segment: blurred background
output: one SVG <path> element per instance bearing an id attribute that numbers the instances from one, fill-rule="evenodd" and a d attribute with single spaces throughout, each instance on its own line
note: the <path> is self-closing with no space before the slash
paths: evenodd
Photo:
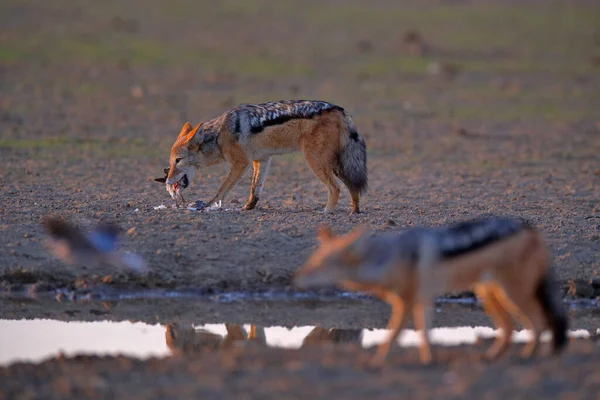
<path id="1" fill-rule="evenodd" d="M 130 1 L 4 0 L 0 6 L 0 61 L 2 68 L 1 129 L 3 147 L 28 143 L 21 141 L 41 135 L 59 143 L 64 134 L 75 132 L 79 138 L 147 137 L 134 146 L 151 152 L 170 145 L 183 122 L 210 118 L 239 103 L 295 98 L 323 99 L 342 105 L 353 115 L 372 149 L 388 149 L 389 142 L 376 140 L 380 137 L 396 138 L 402 131 L 410 142 L 414 124 L 450 124 L 457 131 L 522 122 L 563 124 L 598 119 L 600 75 L 600 7 L 597 1 L 573 0 L 535 1 L 474 0 L 274 1 L 220 1 L 150 0 Z M 404 142 L 405 151 L 414 144 Z"/>

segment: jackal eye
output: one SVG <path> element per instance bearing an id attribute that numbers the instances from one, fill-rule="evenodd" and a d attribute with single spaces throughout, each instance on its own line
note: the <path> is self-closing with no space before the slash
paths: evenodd
<path id="1" fill-rule="evenodd" d="M 176 158 L 175 163 L 176 161 L 176 165 L 177 164 L 183 159 L 181 158 Z"/>

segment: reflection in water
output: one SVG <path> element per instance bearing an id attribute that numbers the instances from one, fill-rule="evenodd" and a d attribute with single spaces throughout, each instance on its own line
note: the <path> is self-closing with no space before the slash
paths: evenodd
<path id="1" fill-rule="evenodd" d="M 226 332 L 224 335 L 210 331 L 204 328 L 182 327 L 176 323 L 170 323 L 166 325 L 165 339 L 167 347 L 175 354 L 182 353 L 192 353 L 201 351 L 204 349 L 216 349 L 229 348 L 238 345 L 250 343 L 255 343 L 259 345 L 266 345 L 266 338 L 264 328 L 251 325 L 248 333 L 241 325 L 235 324 L 224 324 Z"/>
<path id="2" fill-rule="evenodd" d="M 264 326 L 250 325 L 247 332 L 242 325 L 235 324 L 207 325 L 203 327 L 182 327 L 176 323 L 171 323 L 166 325 L 165 337 L 167 346 L 173 354 L 200 352 L 204 349 L 222 349 L 231 347 L 252 345 L 294 348 L 302 348 L 308 346 L 322 345 L 326 343 L 337 343 L 348 342 L 361 343 L 362 335 L 362 329 L 340 329 L 336 328 L 330 329 L 319 327 L 307 327 L 288 329 L 280 327 L 268 327 L 270 341 L 268 341 Z M 223 334 L 219 333 L 224 326 L 225 330 Z M 304 332 L 309 329 L 308 335 Z"/>
<path id="3" fill-rule="evenodd" d="M 299 348 L 330 343 L 358 343 L 364 347 L 370 347 L 378 344 L 384 340 L 387 334 L 385 329 L 368 330 L 327 328 L 310 326 L 289 328 L 281 327 L 263 327 L 255 325 L 217 324 L 183 327 L 175 323 L 164 325 L 152 325 L 141 323 L 102 321 L 98 322 L 67 322 L 43 319 L 34 320 L 0 320 L 0 365 L 6 365 L 17 361 L 38 362 L 62 352 L 69 357 L 78 354 L 114 355 L 121 354 L 141 358 L 168 356 L 172 354 L 193 353 L 203 349 L 222 349 L 234 346 L 261 345 L 288 348 Z M 440 345 L 452 345 L 475 342 L 478 337 L 492 337 L 497 333 L 492 328 L 482 327 L 462 327 L 458 328 L 436 328 L 431 331 L 432 343 Z M 419 342 L 419 334 L 413 330 L 405 330 L 399 340 L 400 346 L 416 346 Z M 521 331 L 513 333 L 513 340 L 521 343 L 529 339 L 529 332 Z M 588 330 L 571 331 L 569 336 L 582 337 L 589 336 Z"/>

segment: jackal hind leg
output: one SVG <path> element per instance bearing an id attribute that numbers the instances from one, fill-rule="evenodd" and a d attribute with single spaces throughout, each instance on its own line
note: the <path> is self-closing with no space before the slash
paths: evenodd
<path id="1" fill-rule="evenodd" d="M 345 183 L 344 184 L 347 188 L 350 194 L 351 198 L 351 211 L 350 215 L 357 214 L 361 213 L 360 212 L 360 191 L 355 188 L 353 188 Z M 334 171 L 335 176 L 341 181 L 343 182 L 342 178 L 341 177 L 338 172 Z"/>
<path id="2" fill-rule="evenodd" d="M 351 199 L 352 203 L 351 214 L 359 214 L 360 212 L 360 193 L 356 190 L 348 190 L 350 191 Z"/>
<path id="3" fill-rule="evenodd" d="M 508 348 L 514 328 L 514 323 L 510 314 L 494 292 L 503 289 L 487 286 L 476 286 L 475 291 L 477 295 L 483 302 L 484 311 L 490 316 L 496 328 L 500 328 L 500 333 L 492 346 L 488 350 L 485 355 L 486 361 L 494 361 L 504 354 Z"/>
<path id="4" fill-rule="evenodd" d="M 340 188 L 333 173 L 332 164 L 327 158 L 320 155 L 316 155 L 309 152 L 305 152 L 306 161 L 309 166 L 318 179 L 324 183 L 328 191 L 328 198 L 326 207 L 324 211 L 326 213 L 331 213 L 335 208 L 339 200 Z"/>
<path id="5" fill-rule="evenodd" d="M 257 160 L 253 161 L 253 165 L 254 171 L 251 186 L 250 195 L 248 200 L 246 204 L 243 208 L 245 210 L 249 210 L 254 209 L 259 200 L 259 197 L 262 193 L 271 162 L 271 158 L 264 160 Z"/>
<path id="6" fill-rule="evenodd" d="M 541 305 L 533 296 L 528 296 L 515 290 L 511 292 L 506 290 L 497 292 L 501 299 L 501 303 L 505 305 L 511 314 L 516 317 L 523 326 L 530 331 L 532 335 L 532 339 L 523 349 L 521 353 L 521 358 L 528 358 L 534 355 L 539 347 L 540 337 L 546 326 L 546 323 Z"/>

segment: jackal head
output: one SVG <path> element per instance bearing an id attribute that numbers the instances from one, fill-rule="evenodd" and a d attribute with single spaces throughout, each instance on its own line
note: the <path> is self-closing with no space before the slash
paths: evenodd
<path id="1" fill-rule="evenodd" d="M 194 176 L 197 169 L 215 164 L 221 161 L 222 157 L 216 143 L 216 135 L 207 135 L 204 131 L 202 122 L 194 128 L 188 121 L 182 128 L 170 152 L 170 167 L 164 171 L 167 175 L 164 180 L 168 191 L 175 200 L 177 193 L 188 187 L 190 181 Z M 157 181 L 163 181 L 160 177 Z"/>
<path id="2" fill-rule="evenodd" d="M 167 175 L 165 179 L 167 190 L 174 199 L 176 199 L 176 194 L 184 189 L 188 187 L 190 179 L 194 177 L 197 162 L 195 155 L 197 152 L 201 142 L 203 133 L 202 124 L 199 124 L 195 129 L 188 121 L 183 127 L 171 149 L 170 156 L 170 167 L 164 171 Z"/>
<path id="3" fill-rule="evenodd" d="M 294 279 L 294 284 L 301 288 L 330 285 L 344 286 L 346 282 L 360 282 L 363 271 L 370 268 L 373 258 L 371 253 L 372 249 L 372 241 L 365 226 L 360 226 L 347 234 L 336 236 L 329 227 L 324 225 L 318 229 L 318 237 L 320 245 L 303 267 L 296 272 Z"/>

